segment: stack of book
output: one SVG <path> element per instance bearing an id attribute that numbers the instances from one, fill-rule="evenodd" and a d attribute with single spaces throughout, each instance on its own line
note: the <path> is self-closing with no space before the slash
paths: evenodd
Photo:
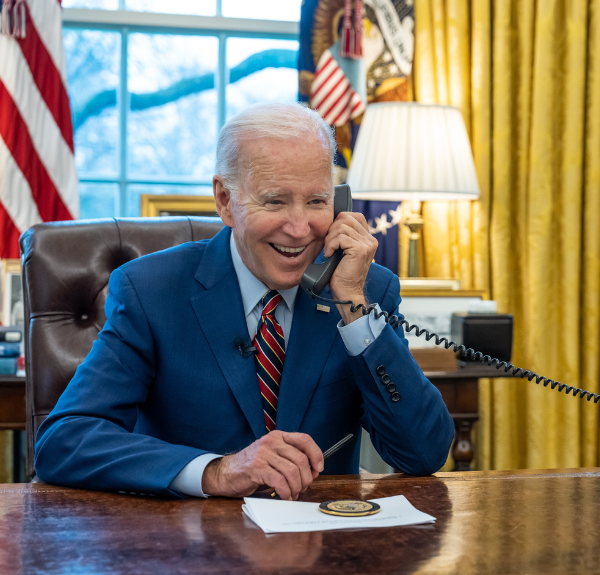
<path id="1" fill-rule="evenodd" d="M 17 370 L 18 359 L 21 353 L 21 348 L 22 332 L 17 328 L 0 326 L 0 374 L 15 374 Z"/>

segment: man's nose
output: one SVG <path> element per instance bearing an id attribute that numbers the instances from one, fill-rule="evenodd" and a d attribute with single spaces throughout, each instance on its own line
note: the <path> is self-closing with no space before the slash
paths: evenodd
<path id="1" fill-rule="evenodd" d="M 295 209 L 289 211 L 285 222 L 281 230 L 288 235 L 295 238 L 302 238 L 307 236 L 310 231 L 309 214 L 307 214 L 305 210 L 299 209 Z"/>

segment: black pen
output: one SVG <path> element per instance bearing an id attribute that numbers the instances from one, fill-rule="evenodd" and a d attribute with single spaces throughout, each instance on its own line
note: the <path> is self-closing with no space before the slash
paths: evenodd
<path id="1" fill-rule="evenodd" d="M 324 459 L 332 455 L 340 449 L 353 437 L 353 433 L 350 433 L 345 437 L 337 443 L 324 452 L 323 455 Z"/>

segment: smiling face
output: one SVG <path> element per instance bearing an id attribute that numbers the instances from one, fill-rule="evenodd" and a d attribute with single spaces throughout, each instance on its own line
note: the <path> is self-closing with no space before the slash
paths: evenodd
<path id="1" fill-rule="evenodd" d="M 283 290 L 299 285 L 304 270 L 320 253 L 328 230 L 333 221 L 333 190 L 329 152 L 318 138 L 302 140 L 259 139 L 243 143 L 240 161 L 241 184 L 238 196 L 233 198 L 223 187 L 221 177 L 215 176 L 213 183 L 218 212 L 225 224 L 231 227 L 241 259 L 248 269 L 270 289 Z"/>

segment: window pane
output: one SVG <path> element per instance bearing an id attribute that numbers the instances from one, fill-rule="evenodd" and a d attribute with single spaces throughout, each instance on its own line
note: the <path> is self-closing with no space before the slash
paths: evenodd
<path id="1" fill-rule="evenodd" d="M 131 95 L 128 123 L 128 175 L 166 175 L 189 176 L 200 179 L 212 179 L 214 167 L 217 132 L 217 96 L 214 87 L 214 78 L 217 65 L 218 47 L 218 38 L 135 33 L 129 36 L 129 88 Z"/>
<path id="2" fill-rule="evenodd" d="M 118 9 L 118 0 L 62 0 L 62 8 L 84 8 L 105 9 L 109 9 L 114 10 Z"/>
<path id="3" fill-rule="evenodd" d="M 176 14 L 187 14 L 212 16 L 216 15 L 216 0 L 169 0 L 169 3 L 162 0 L 126 0 L 126 7 L 128 10 Z"/>
<path id="4" fill-rule="evenodd" d="M 74 121 L 75 151 L 76 166 L 80 175 L 91 174 L 114 175 L 118 172 L 118 116 L 116 104 L 119 73 L 120 35 L 115 32 L 70 29 L 65 28 L 63 36 L 66 54 L 68 75 L 68 88 Z"/>
<path id="5" fill-rule="evenodd" d="M 274 20 L 296 21 L 300 21 L 300 7 L 303 0 L 255 0 L 251 2 L 247 0 L 222 0 L 222 11 L 224 16 L 242 18 L 248 18 Z"/>
<path id="6" fill-rule="evenodd" d="M 136 185 L 129 185 L 127 189 L 127 211 L 126 215 L 132 217 L 140 217 L 141 194 L 155 194 L 159 195 L 167 194 L 188 195 L 213 196 L 213 192 L 212 185 L 201 186 L 179 185 L 134 184 Z"/>
<path id="7" fill-rule="evenodd" d="M 268 101 L 289 102 L 297 102 L 298 80 L 297 70 L 298 46 L 298 41 L 292 41 L 261 39 L 231 38 L 227 42 L 227 64 L 230 71 L 230 83 L 227 87 L 227 118 L 229 119 L 251 104 Z M 255 70 L 257 65 L 262 68 L 255 72 L 248 74 L 248 70 Z"/>
<path id="8" fill-rule="evenodd" d="M 118 184 L 91 183 L 79 183 L 81 219 L 86 219 L 112 217 L 118 215 Z"/>

